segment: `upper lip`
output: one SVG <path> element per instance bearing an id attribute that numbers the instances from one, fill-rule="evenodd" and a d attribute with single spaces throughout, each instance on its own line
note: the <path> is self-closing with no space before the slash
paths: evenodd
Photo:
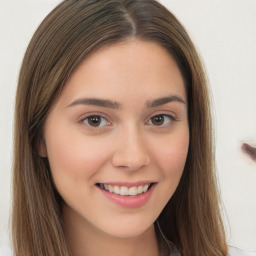
<path id="1" fill-rule="evenodd" d="M 122 186 L 128 187 L 128 188 L 136 186 L 145 185 L 155 183 L 157 182 L 151 181 L 146 181 L 130 182 L 120 182 L 114 181 L 112 182 L 100 182 L 96 184 L 103 184 L 117 186 L 121 187 Z"/>

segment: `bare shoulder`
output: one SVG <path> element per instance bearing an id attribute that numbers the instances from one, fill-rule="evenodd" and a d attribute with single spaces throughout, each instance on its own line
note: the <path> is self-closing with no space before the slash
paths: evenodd
<path id="1" fill-rule="evenodd" d="M 252 252 L 253 251 L 247 251 L 239 249 L 235 247 L 230 246 L 229 249 L 229 255 L 232 256 L 256 256 L 256 251 Z"/>

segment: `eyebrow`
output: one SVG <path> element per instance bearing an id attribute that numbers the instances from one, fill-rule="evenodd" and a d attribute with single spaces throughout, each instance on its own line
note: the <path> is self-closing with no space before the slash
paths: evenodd
<path id="1" fill-rule="evenodd" d="M 70 107 L 78 105 L 90 105 L 104 107 L 114 109 L 119 109 L 121 108 L 121 104 L 117 102 L 104 99 L 92 98 L 79 98 L 67 106 Z M 178 102 L 184 104 L 186 104 L 185 100 L 184 100 L 180 97 L 175 95 L 171 95 L 169 96 L 160 98 L 152 100 L 150 100 L 146 102 L 146 106 L 147 108 L 151 108 L 159 106 L 166 104 L 170 102 Z"/>
<path id="2" fill-rule="evenodd" d="M 119 103 L 108 100 L 95 98 L 80 98 L 71 103 L 68 107 L 79 105 L 91 105 L 103 107 L 114 109 L 119 109 L 121 105 Z"/>
<path id="3" fill-rule="evenodd" d="M 160 106 L 166 104 L 170 102 L 178 102 L 184 104 L 186 104 L 185 99 L 184 101 L 181 97 L 174 95 L 170 95 L 170 96 L 159 98 L 151 101 L 147 101 L 146 106 L 149 107 L 155 107 Z"/>

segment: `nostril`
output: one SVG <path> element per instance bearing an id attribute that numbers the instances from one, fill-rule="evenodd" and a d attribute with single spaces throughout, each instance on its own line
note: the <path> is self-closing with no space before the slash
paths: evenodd
<path id="1" fill-rule="evenodd" d="M 243 142 L 242 149 L 242 150 L 252 158 L 252 160 L 256 161 L 256 148 L 252 146 L 248 145 L 250 144 L 244 143 Z"/>

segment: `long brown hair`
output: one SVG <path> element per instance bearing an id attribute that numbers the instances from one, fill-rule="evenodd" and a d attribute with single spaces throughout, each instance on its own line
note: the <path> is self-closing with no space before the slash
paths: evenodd
<path id="1" fill-rule="evenodd" d="M 43 125 L 53 105 L 60 94 L 69 76 L 87 55 L 102 47 L 135 37 L 141 40 L 154 42 L 164 47 L 176 61 L 184 78 L 188 100 L 188 111 L 190 135 L 190 145 L 184 172 L 177 190 L 159 217 L 158 222 L 166 238 L 174 243 L 183 256 L 205 255 L 210 256 L 227 256 L 227 248 L 224 230 L 219 207 L 219 201 L 214 170 L 214 152 L 212 144 L 212 135 L 210 105 L 205 73 L 196 50 L 187 33 L 176 17 L 158 2 L 153 0 L 66 0 L 61 3 L 49 14 L 36 31 L 25 54 L 20 73 L 16 99 L 14 150 L 13 182 L 12 237 L 15 256 L 44 256 L 48 255 L 69 256 L 62 224 L 61 212 L 62 200 L 55 189 L 51 176 L 47 159 L 41 158 L 37 152 L 37 146 L 42 136 Z"/>

